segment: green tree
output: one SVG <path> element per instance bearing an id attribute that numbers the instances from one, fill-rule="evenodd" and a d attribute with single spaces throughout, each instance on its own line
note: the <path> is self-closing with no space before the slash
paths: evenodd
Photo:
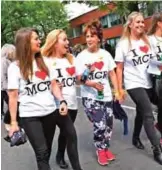
<path id="1" fill-rule="evenodd" d="M 97 6 L 102 10 L 106 10 L 110 12 L 115 12 L 120 15 L 122 23 L 124 23 L 126 20 L 128 15 L 133 11 L 142 11 L 144 14 L 149 15 L 153 14 L 155 7 L 159 2 L 150 0 L 151 1 L 119 1 L 101 0 L 94 0 L 96 1 L 87 0 L 89 1 L 85 0 L 63 0 L 62 3 L 67 4 L 73 2 L 84 3 L 90 6 Z M 115 8 L 111 9 L 106 5 L 109 3 L 113 3 L 115 6 Z"/>
<path id="2" fill-rule="evenodd" d="M 37 28 L 40 32 L 40 34 L 43 41 L 48 32 L 54 29 L 63 29 L 67 30 L 68 28 L 68 19 L 67 14 L 64 8 L 64 5 L 58 1 L 2 1 L 1 6 L 1 44 L 8 43 L 13 43 L 13 41 L 15 33 L 19 28 L 24 27 L 33 27 Z"/>

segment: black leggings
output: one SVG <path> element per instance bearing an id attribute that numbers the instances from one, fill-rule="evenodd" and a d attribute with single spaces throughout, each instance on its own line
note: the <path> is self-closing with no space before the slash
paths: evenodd
<path id="1" fill-rule="evenodd" d="M 64 158 L 65 149 L 67 144 L 66 136 L 64 134 L 62 129 L 60 129 L 60 133 L 58 139 L 58 151 L 62 158 Z M 77 115 L 77 111 L 79 110 L 73 110 L 69 109 L 68 112 L 69 115 L 73 123 L 74 123 Z"/>
<path id="2" fill-rule="evenodd" d="M 40 170 L 50 170 L 49 161 L 50 156 L 51 152 L 52 143 L 56 125 L 58 125 L 62 130 L 63 128 L 63 132 L 67 139 L 67 150 L 70 161 L 72 166 L 74 170 L 81 170 L 80 164 L 79 161 L 77 145 L 77 138 L 75 129 L 71 120 L 69 116 L 68 115 L 64 116 L 61 116 L 58 111 L 57 109 L 55 112 L 49 115 L 42 117 L 37 117 L 21 118 L 22 127 L 23 127 L 25 131 L 34 150 L 36 156 L 38 168 Z"/>
<path id="3" fill-rule="evenodd" d="M 8 106 L 8 101 L 9 101 L 7 92 L 5 90 L 1 90 L 1 115 L 5 115 L 4 110 L 4 103 L 5 101 Z"/>
<path id="4" fill-rule="evenodd" d="M 135 137 L 139 137 L 140 132 L 142 127 L 143 124 L 148 138 L 153 146 L 159 145 L 160 143 L 160 136 L 159 136 L 157 131 L 154 126 L 154 120 L 151 103 L 152 91 L 153 93 L 152 89 L 136 88 L 134 89 L 128 90 L 128 92 L 130 96 L 136 105 L 136 116 L 134 126 L 134 131 L 133 136 Z"/>
<path id="5" fill-rule="evenodd" d="M 4 120 L 3 120 L 5 124 L 10 124 L 11 118 L 9 110 L 9 108 L 8 103 L 9 105 L 9 99 L 8 95 L 6 91 L 1 91 L 1 114 L 4 114 Z M 4 101 L 5 101 L 7 105 L 7 110 L 5 114 L 4 112 Z M 17 120 L 20 126 L 19 119 L 19 113 L 17 110 Z M 19 101 L 18 103 L 18 108 L 19 106 Z"/>

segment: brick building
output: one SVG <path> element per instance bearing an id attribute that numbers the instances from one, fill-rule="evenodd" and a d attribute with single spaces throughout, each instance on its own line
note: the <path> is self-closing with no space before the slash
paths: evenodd
<path id="1" fill-rule="evenodd" d="M 85 38 L 82 33 L 83 27 L 86 23 L 93 19 L 97 19 L 97 18 L 101 21 L 103 28 L 103 38 L 114 48 L 119 39 L 122 33 L 123 26 L 121 23 L 120 17 L 119 15 L 115 13 L 111 13 L 106 10 L 104 10 L 104 11 L 97 8 L 93 10 L 70 20 L 70 27 L 69 36 L 70 44 L 73 46 L 77 44 L 85 44 Z M 145 14 L 145 21 L 146 29 L 149 28 L 149 27 L 151 20 L 151 16 L 153 15 L 149 16 L 146 11 Z M 155 9 L 156 12 L 158 12 L 162 11 L 162 2 L 157 2 L 157 6 Z M 114 5 L 110 3 L 109 5 L 108 3 L 109 8 L 114 8 Z"/>

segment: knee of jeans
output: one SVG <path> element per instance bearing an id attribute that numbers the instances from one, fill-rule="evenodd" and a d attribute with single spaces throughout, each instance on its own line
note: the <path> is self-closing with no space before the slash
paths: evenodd
<path id="1" fill-rule="evenodd" d="M 40 149 L 36 151 L 36 157 L 38 161 L 40 161 L 44 160 L 48 161 L 50 156 L 50 151 L 47 149 Z"/>

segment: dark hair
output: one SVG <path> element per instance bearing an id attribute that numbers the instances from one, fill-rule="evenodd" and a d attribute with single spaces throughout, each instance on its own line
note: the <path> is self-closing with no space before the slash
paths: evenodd
<path id="1" fill-rule="evenodd" d="M 92 35 L 97 35 L 100 40 L 100 42 L 102 42 L 103 34 L 102 30 L 102 26 L 99 20 L 93 20 L 86 25 L 85 26 L 85 27 L 83 31 L 84 35 L 86 35 L 86 34 L 89 29 Z"/>
<path id="2" fill-rule="evenodd" d="M 18 60 L 19 68 L 20 66 L 20 71 L 22 75 L 25 80 L 28 80 L 30 75 L 32 76 L 33 74 L 33 59 L 31 47 L 31 36 L 33 32 L 37 33 L 38 35 L 38 31 L 34 28 L 21 28 L 21 29 L 17 31 L 15 38 L 16 54 L 16 59 Z M 43 71 L 47 73 L 45 74 L 48 74 L 48 69 L 44 62 L 40 52 L 39 52 L 35 54 L 35 58 L 38 68 Z"/>
<path id="3" fill-rule="evenodd" d="M 148 35 L 151 35 L 155 33 L 156 32 L 157 24 L 158 22 L 162 22 L 162 12 L 158 13 L 155 13 L 152 17 L 152 21 L 151 26 L 148 32 Z"/>

